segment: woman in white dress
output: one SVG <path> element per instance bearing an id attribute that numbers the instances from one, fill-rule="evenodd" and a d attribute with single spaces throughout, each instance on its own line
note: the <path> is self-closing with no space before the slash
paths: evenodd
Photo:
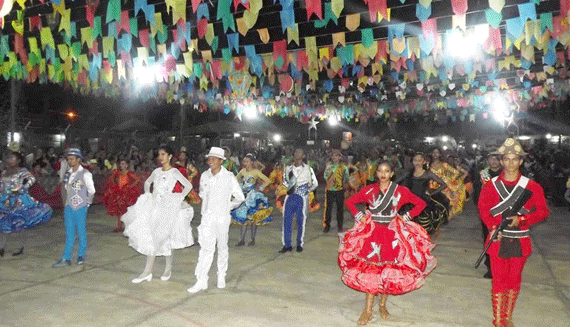
<path id="1" fill-rule="evenodd" d="M 172 249 L 184 248 L 193 244 L 190 224 L 180 212 L 182 202 L 192 188 L 191 184 L 180 171 L 172 166 L 173 150 L 167 146 L 161 146 L 158 151 L 158 160 L 162 167 L 155 169 L 144 183 L 144 192 L 133 206 L 129 207 L 121 219 L 125 225 L 124 235 L 129 238 L 129 246 L 133 247 L 138 252 L 147 256 L 145 269 L 139 277 L 133 279 L 131 283 L 139 283 L 152 280 L 152 272 L 155 256 L 166 256 L 165 270 L 161 280 L 166 281 L 170 278 L 172 266 Z M 182 184 L 183 188 L 181 193 L 172 193 L 177 183 Z M 150 191 L 153 184 L 152 193 Z"/>

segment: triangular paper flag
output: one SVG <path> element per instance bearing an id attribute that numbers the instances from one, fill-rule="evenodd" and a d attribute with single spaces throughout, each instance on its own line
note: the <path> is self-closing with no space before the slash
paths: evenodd
<path id="1" fill-rule="evenodd" d="M 353 31 L 355 31 L 360 25 L 360 14 L 358 13 L 354 14 L 350 14 L 346 16 L 346 23 L 345 23 L 348 30 Z"/>
<path id="2" fill-rule="evenodd" d="M 262 28 L 264 29 L 259 29 L 257 30 L 259 34 L 261 41 L 265 44 L 267 44 L 269 41 L 269 33 L 267 28 Z"/>

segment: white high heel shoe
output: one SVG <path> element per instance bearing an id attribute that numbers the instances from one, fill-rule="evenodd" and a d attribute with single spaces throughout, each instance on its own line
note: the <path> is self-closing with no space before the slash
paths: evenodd
<path id="1" fill-rule="evenodd" d="M 139 277 L 132 279 L 132 283 L 137 284 L 142 283 L 140 282 L 146 281 L 150 282 L 152 279 L 152 273 L 144 277 Z"/>
<path id="2" fill-rule="evenodd" d="M 161 277 L 161 280 L 164 281 L 168 281 L 170 279 L 171 275 L 171 271 L 167 271 L 169 272 L 165 272 Z"/>

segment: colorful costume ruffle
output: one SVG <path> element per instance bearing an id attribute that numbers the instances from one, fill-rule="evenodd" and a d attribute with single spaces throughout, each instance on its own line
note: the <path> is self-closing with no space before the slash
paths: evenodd
<path id="1" fill-rule="evenodd" d="M 444 180 L 447 186 L 442 192 L 448 199 L 450 204 L 449 209 L 449 221 L 458 214 L 462 212 L 464 204 L 466 200 L 466 190 L 463 181 L 459 179 L 462 173 L 452 166 L 444 162 L 438 169 L 430 168 L 431 171 Z M 433 181 L 429 184 L 431 189 L 437 189 L 440 185 Z"/>
<path id="2" fill-rule="evenodd" d="M 62 187 L 61 183 L 56 187 L 52 194 L 50 194 L 37 182 L 31 186 L 29 190 L 29 194 L 40 203 L 44 203 L 55 209 L 59 208 L 63 208 L 63 200 L 61 191 Z"/>
<path id="3" fill-rule="evenodd" d="M 234 224 L 243 225 L 248 225 L 252 224 L 259 225 L 265 225 L 274 219 L 271 215 L 273 211 L 273 207 L 271 207 L 266 196 L 262 193 L 256 190 L 255 191 L 256 179 L 251 177 L 244 180 L 241 186 L 245 196 L 245 201 L 237 208 L 231 211 L 232 221 Z"/>
<path id="4" fill-rule="evenodd" d="M 127 212 L 127 208 L 135 204 L 142 191 L 142 180 L 133 171 L 127 171 L 126 175 L 122 175 L 117 169 L 108 179 L 105 186 L 105 191 L 103 199 L 106 206 L 108 215 L 120 217 Z"/>
<path id="5" fill-rule="evenodd" d="M 372 221 L 370 214 L 366 216 L 344 235 L 339 247 L 338 263 L 343 274 L 342 279 L 347 286 L 359 291 L 375 294 L 379 293 L 397 295 L 407 293 L 423 286 L 426 276 L 437 266 L 437 261 L 431 254 L 432 245 L 429 237 L 424 229 L 414 222 L 406 222 L 397 216 L 387 224 L 382 224 Z"/>
<path id="6" fill-rule="evenodd" d="M 426 195 L 421 197 L 426 203 L 426 208 L 417 216 L 413 220 L 425 229 L 430 234 L 434 232 L 444 223 L 448 220 L 448 200 L 443 194 L 439 193 L 432 196 Z"/>
<path id="7" fill-rule="evenodd" d="M 357 193 L 360 188 L 365 185 L 366 185 L 366 172 L 359 171 L 356 167 L 350 167 L 349 170 L 349 177 L 348 186 L 349 186 L 346 191 L 345 197 L 347 198 Z"/>
<path id="8" fill-rule="evenodd" d="M 277 188 L 276 193 L 276 205 L 279 209 L 282 213 L 283 211 L 283 206 L 285 198 L 287 194 L 287 188 L 283 185 L 281 185 Z M 315 200 L 315 197 L 313 192 L 309 192 L 308 194 L 309 206 L 309 212 L 313 212 L 319 210 L 321 206 L 319 202 Z"/>
<path id="9" fill-rule="evenodd" d="M 17 232 L 23 229 L 27 229 L 50 220 L 52 216 L 52 208 L 48 205 L 37 201 L 28 194 L 28 189 L 35 181 L 34 177 L 26 168 L 22 168 L 19 172 L 11 176 L 7 177 L 2 174 L 2 181 L 1 186 L 2 192 L 0 195 L 0 230 L 5 233 Z M 14 192 L 13 190 L 19 190 Z"/>

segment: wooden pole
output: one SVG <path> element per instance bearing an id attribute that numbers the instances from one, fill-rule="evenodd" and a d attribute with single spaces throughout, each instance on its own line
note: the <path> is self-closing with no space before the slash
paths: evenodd
<path id="1" fill-rule="evenodd" d="M 180 119 L 179 138 L 179 149 L 182 148 L 183 144 L 183 131 L 185 124 L 186 117 L 185 110 L 186 108 L 184 102 L 181 102 L 180 107 Z"/>
<path id="2" fill-rule="evenodd" d="M 16 125 L 15 121 L 16 105 L 16 88 L 15 81 L 12 77 L 11 82 L 11 105 L 10 126 L 10 135 L 9 144 L 7 145 L 11 145 L 15 140 L 14 134 L 15 134 Z"/>

